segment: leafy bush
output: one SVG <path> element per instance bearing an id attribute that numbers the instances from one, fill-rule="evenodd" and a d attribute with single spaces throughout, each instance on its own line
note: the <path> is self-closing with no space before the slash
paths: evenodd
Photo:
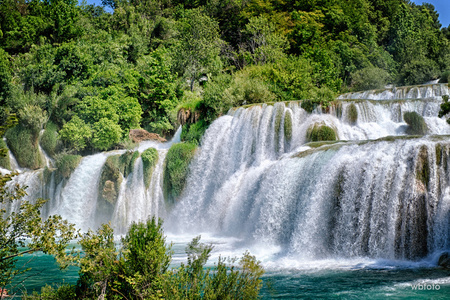
<path id="1" fill-rule="evenodd" d="M 307 140 L 311 142 L 324 141 L 334 141 L 338 138 L 336 138 L 336 133 L 334 129 L 324 124 L 317 123 L 312 126 L 308 128 L 307 135 Z"/>
<path id="2" fill-rule="evenodd" d="M 23 300 L 43 300 L 41 299 L 50 300 L 60 300 L 62 299 L 67 300 L 76 299 L 76 285 L 62 284 L 64 285 L 58 286 L 55 290 L 51 285 L 46 285 L 41 288 L 41 292 L 39 293 L 35 291 L 30 295 L 24 294 L 22 297 Z"/>
<path id="3" fill-rule="evenodd" d="M 195 144 L 187 143 L 180 143 L 172 146 L 169 150 L 167 154 L 165 164 L 163 186 L 165 199 L 170 203 L 174 203 L 176 199 L 180 196 L 185 186 L 188 173 L 189 169 L 189 165 L 191 161 L 194 156 L 197 146 Z"/>
<path id="4" fill-rule="evenodd" d="M 376 67 L 370 66 L 357 71 L 352 74 L 352 89 L 355 91 L 365 90 L 378 89 L 384 88 L 390 78 L 390 76 L 388 72 L 382 69 Z"/>
<path id="5" fill-rule="evenodd" d="M 427 133 L 428 129 L 427 125 L 424 120 L 422 116 L 415 112 L 405 112 L 403 116 L 406 123 L 409 125 L 406 131 L 407 134 L 414 135 L 424 135 Z"/>
<path id="6" fill-rule="evenodd" d="M 69 122 L 65 124 L 59 132 L 60 139 L 65 143 L 66 147 L 72 148 L 76 151 L 81 151 L 86 147 L 88 142 L 92 136 L 92 130 L 89 125 L 88 125 L 81 119 L 75 115 Z"/>
<path id="7" fill-rule="evenodd" d="M 92 144 L 96 149 L 103 150 L 107 150 L 116 144 L 120 142 L 122 135 L 122 129 L 115 122 L 111 120 L 106 118 L 102 118 L 99 122 L 96 122 L 93 126 L 93 135 Z"/>
<path id="8" fill-rule="evenodd" d="M 413 61 L 406 63 L 400 71 L 400 75 L 401 77 L 400 82 L 405 85 L 421 84 L 431 80 L 433 80 L 439 77 L 439 69 L 435 61 L 427 58 L 421 58 L 423 59 Z"/>
<path id="9" fill-rule="evenodd" d="M 442 73 L 441 78 L 439 82 L 440 83 L 450 83 L 450 70 L 447 70 Z"/>
<path id="10" fill-rule="evenodd" d="M 10 149 L 14 155 L 19 165 L 22 167 L 33 169 L 38 169 L 44 167 L 44 160 L 42 155 L 39 150 L 37 138 L 30 129 L 26 128 L 21 124 L 20 124 L 10 129 L 6 132 L 7 143 Z"/>
<path id="11" fill-rule="evenodd" d="M 202 137 L 208 127 L 208 126 L 204 120 L 202 119 L 195 123 L 191 124 L 185 124 L 182 129 L 181 138 L 182 141 L 184 141 L 198 145 L 199 145 Z"/>
<path id="12" fill-rule="evenodd" d="M 151 179 L 154 168 L 155 167 L 159 157 L 158 151 L 154 148 L 148 148 L 141 154 L 141 158 L 143 163 L 144 181 L 146 188 L 148 188 L 150 184 Z"/>
<path id="13" fill-rule="evenodd" d="M 82 157 L 80 155 L 60 154 L 56 156 L 55 162 L 55 166 L 57 169 L 59 174 L 64 178 L 68 179 L 73 172 L 77 167 L 81 161 Z"/>
<path id="14" fill-rule="evenodd" d="M 121 241 L 122 246 L 117 250 L 115 245 L 113 231 L 109 225 L 104 225 L 95 233 L 90 231 L 84 235 L 80 242 L 85 255 L 80 261 L 80 277 L 78 281 L 76 290 L 78 299 L 99 299 L 103 298 L 112 299 L 124 298 L 129 299 L 257 299 L 262 284 L 261 277 L 264 271 L 259 262 L 246 251 L 240 260 L 233 259 L 231 265 L 227 265 L 222 257 L 214 268 L 204 268 L 213 247 L 199 243 L 200 237 L 195 238 L 186 248 L 186 253 L 188 257 L 187 263 L 176 269 L 169 269 L 172 259 L 172 252 L 166 241 L 162 228 L 162 221 L 154 218 L 144 223 L 132 224 L 127 234 Z"/>
<path id="15" fill-rule="evenodd" d="M 260 79 L 251 77 L 247 72 L 241 72 L 235 76 L 234 80 L 229 88 L 224 91 L 223 98 L 227 103 L 231 103 L 235 106 L 250 104 L 259 103 L 271 102 L 275 100 L 276 96 L 269 89 L 267 85 Z"/>
<path id="16" fill-rule="evenodd" d="M 57 127 L 54 123 L 50 122 L 48 122 L 44 131 L 40 139 L 40 144 L 43 149 L 49 156 L 53 157 L 55 156 L 57 152 L 61 151 L 61 146 L 62 148 L 61 142 L 58 138 Z"/>
<path id="17" fill-rule="evenodd" d="M 310 113 L 312 113 L 313 110 L 319 106 L 322 108 L 327 108 L 330 104 L 331 102 L 335 100 L 335 94 L 330 88 L 326 87 L 321 87 L 323 88 L 315 88 L 310 91 L 310 99 L 303 100 L 301 103 L 301 107 L 306 111 Z"/>

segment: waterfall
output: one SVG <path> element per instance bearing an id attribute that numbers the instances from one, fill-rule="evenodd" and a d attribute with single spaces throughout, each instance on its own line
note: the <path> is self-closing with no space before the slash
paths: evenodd
<path id="1" fill-rule="evenodd" d="M 143 177 L 143 164 L 140 156 L 136 161 L 134 167 L 134 172 L 130 173 L 128 177 L 121 183 L 120 192 L 114 211 L 112 219 L 112 224 L 116 233 L 124 234 L 129 226 L 133 222 L 144 221 L 153 216 L 162 218 L 166 215 L 162 186 L 164 161 L 167 150 L 164 149 L 159 151 L 159 158 L 154 170 L 148 190 L 145 187 Z"/>
<path id="2" fill-rule="evenodd" d="M 104 222 L 110 221 L 117 233 L 124 234 L 132 222 L 142 221 L 152 216 L 164 218 L 166 229 L 175 234 L 180 233 L 197 234 L 201 232 L 239 240 L 242 245 L 264 245 L 279 250 L 280 254 L 307 259 L 366 257 L 415 260 L 450 248 L 450 128 L 445 119 L 437 117 L 443 97 L 449 93 L 448 85 L 436 84 L 345 94 L 340 96 L 324 114 L 319 108 L 311 114 L 302 109 L 299 101 L 256 105 L 246 108 L 234 108 L 211 124 L 202 139 L 201 145 L 191 164 L 185 189 L 173 207 L 166 207 L 162 189 L 164 163 L 169 146 L 180 141 L 181 127 L 170 142 L 162 143 L 151 141 L 142 142 L 132 151 L 141 153 L 151 147 L 157 149 L 159 157 L 147 188 L 143 178 L 144 169 L 141 157 L 133 160 L 132 170 L 115 182 L 113 199 L 104 200 L 99 184 L 108 157 L 130 153 L 125 150 L 110 151 L 84 157 L 69 178 L 62 178 L 50 170 L 24 171 L 14 179 L 28 186 L 28 199 L 49 198 L 42 215 L 59 214 L 83 230 L 94 229 Z M 423 117 L 428 127 L 428 135 L 421 137 L 406 135 L 408 125 L 403 119 L 403 113 L 413 111 Z M 308 131 L 317 124 L 329 126 L 336 132 L 337 141 L 312 143 L 308 141 Z M 18 207 L 7 207 L 8 211 L 14 211 Z"/>
<path id="3" fill-rule="evenodd" d="M 285 254 L 308 259 L 318 259 L 334 257 L 369 257 L 389 259 L 419 259 L 437 251 L 450 249 L 450 162 L 448 158 L 450 153 L 449 126 L 444 120 L 437 117 L 443 94 L 449 94 L 445 85 L 398 89 L 395 93 L 390 90 L 381 93 L 387 98 L 402 95 L 408 99 L 402 101 L 358 100 L 338 100 L 342 113 L 320 114 L 308 114 L 295 102 L 234 109 L 213 123 L 203 137 L 201 149 L 191 165 L 187 186 L 178 204 L 167 218 L 168 228 L 176 232 L 204 232 L 241 239 L 246 245 L 257 244 L 279 246 Z M 335 129 L 340 142 L 317 144 L 308 144 L 306 138 L 308 128 L 315 123 L 323 123 Z M 405 136 L 406 125 L 402 116 L 405 111 L 414 111 L 423 116 L 431 134 L 421 138 Z M 345 110 L 353 103 L 358 111 L 358 121 L 352 125 Z M 369 92 L 363 97 L 371 97 Z"/>

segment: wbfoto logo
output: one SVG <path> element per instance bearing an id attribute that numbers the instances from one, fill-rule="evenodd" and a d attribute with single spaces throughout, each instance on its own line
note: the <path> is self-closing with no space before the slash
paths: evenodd
<path id="1" fill-rule="evenodd" d="M 440 290 L 440 285 L 436 284 L 417 283 L 419 284 L 412 285 L 412 290 Z"/>

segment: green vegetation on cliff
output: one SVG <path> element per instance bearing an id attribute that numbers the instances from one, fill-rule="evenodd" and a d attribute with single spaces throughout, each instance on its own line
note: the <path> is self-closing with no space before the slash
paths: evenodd
<path id="1" fill-rule="evenodd" d="M 185 186 L 187 177 L 189 170 L 189 165 L 191 161 L 195 154 L 196 148 L 197 150 L 197 145 L 189 143 L 179 143 L 172 146 L 169 150 L 166 157 L 165 163 L 163 185 L 165 199 L 170 203 L 174 203 L 181 194 Z"/>
<path id="2" fill-rule="evenodd" d="M 335 141 L 337 138 L 335 129 L 331 128 L 331 127 L 324 124 L 318 123 L 309 127 L 307 131 L 307 137 L 306 135 L 307 140 L 311 142 L 328 141 Z"/>
<path id="3" fill-rule="evenodd" d="M 143 164 L 144 181 L 146 188 L 148 188 L 150 184 L 151 178 L 155 167 L 158 161 L 159 157 L 158 151 L 154 148 L 147 148 L 141 155 L 141 157 Z"/>
<path id="4" fill-rule="evenodd" d="M 427 133 L 428 129 L 427 125 L 422 116 L 415 112 L 406 112 L 403 117 L 408 126 L 406 133 L 412 135 L 424 135 Z"/>
<path id="5" fill-rule="evenodd" d="M 114 10 L 108 13 L 101 7 L 67 0 L 49 1 L 0 1 L 0 118 L 8 112 L 17 114 L 21 125 L 34 137 L 43 128 L 47 128 L 41 140 L 44 148 L 52 156 L 63 151 L 83 154 L 120 147 L 126 143 L 129 129 L 141 128 L 164 135 L 172 135 L 178 126 L 177 111 L 180 107 L 197 114 L 195 120 L 185 127 L 184 140 L 198 142 L 206 127 L 216 118 L 232 107 L 255 103 L 302 100 L 302 107 L 309 111 L 319 106 L 325 109 L 339 92 L 382 87 L 386 84 L 411 85 L 439 78 L 447 82 L 450 68 L 449 28 L 441 28 L 436 10 L 429 4 L 418 5 L 406 0 L 294 1 L 166 1 L 163 5 L 156 1 L 103 1 Z M 34 168 L 39 166 L 38 157 L 23 154 L 29 162 L 21 164 Z M 20 138 L 20 148 L 30 149 L 30 142 Z M 59 148 L 54 131 L 67 149 Z M 191 95 L 196 95 L 195 107 L 191 107 Z"/>

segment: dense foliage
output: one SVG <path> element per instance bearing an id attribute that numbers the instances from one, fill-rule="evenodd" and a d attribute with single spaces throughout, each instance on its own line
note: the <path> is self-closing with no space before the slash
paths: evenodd
<path id="1" fill-rule="evenodd" d="M 196 94 L 197 104 L 192 110 L 199 111 L 202 122 L 194 126 L 186 125 L 184 138 L 197 143 L 208 124 L 231 107 L 259 102 L 305 100 L 304 108 L 311 112 L 317 105 L 327 106 L 338 92 L 382 87 L 388 83 L 401 84 L 415 84 L 439 78 L 447 83 L 450 72 L 449 28 L 441 28 L 437 13 L 431 4 L 417 5 L 406 0 L 336 0 L 296 1 L 282 0 L 174 1 L 148 0 L 102 1 L 112 12 L 106 12 L 103 7 L 81 4 L 74 0 L 7 0 L 0 3 L 0 119 L 10 112 L 19 115 L 21 131 L 27 136 L 16 142 L 25 144 L 28 152 L 20 154 L 31 162 L 18 161 L 32 168 L 42 166 L 39 157 L 35 155 L 39 132 L 43 128 L 50 128 L 42 139 L 50 156 L 65 150 L 80 153 L 114 148 L 126 144 L 129 129 L 140 127 L 163 135 L 172 134 L 178 125 L 176 110 Z"/>
<path id="2" fill-rule="evenodd" d="M 259 291 L 262 285 L 261 277 L 264 271 L 259 262 L 246 251 L 240 260 L 234 259 L 229 263 L 221 257 L 212 269 L 204 267 L 212 250 L 212 246 L 199 243 L 200 237 L 195 238 L 186 248 L 186 252 L 188 259 L 186 264 L 182 263 L 180 268 L 171 268 L 172 256 L 171 246 L 166 243 L 161 226 L 161 221 L 157 222 L 154 218 L 144 223 L 132 224 L 126 236 L 121 239 L 121 246 L 117 247 L 114 240 L 113 230 L 108 225 L 104 225 L 95 233 L 91 231 L 85 234 L 80 242 L 83 249 L 84 255 L 79 262 L 80 270 L 80 277 L 76 286 L 63 285 L 55 290 L 49 286 L 43 288 L 40 295 L 36 293 L 23 299 L 179 299 L 257 299 Z"/>

